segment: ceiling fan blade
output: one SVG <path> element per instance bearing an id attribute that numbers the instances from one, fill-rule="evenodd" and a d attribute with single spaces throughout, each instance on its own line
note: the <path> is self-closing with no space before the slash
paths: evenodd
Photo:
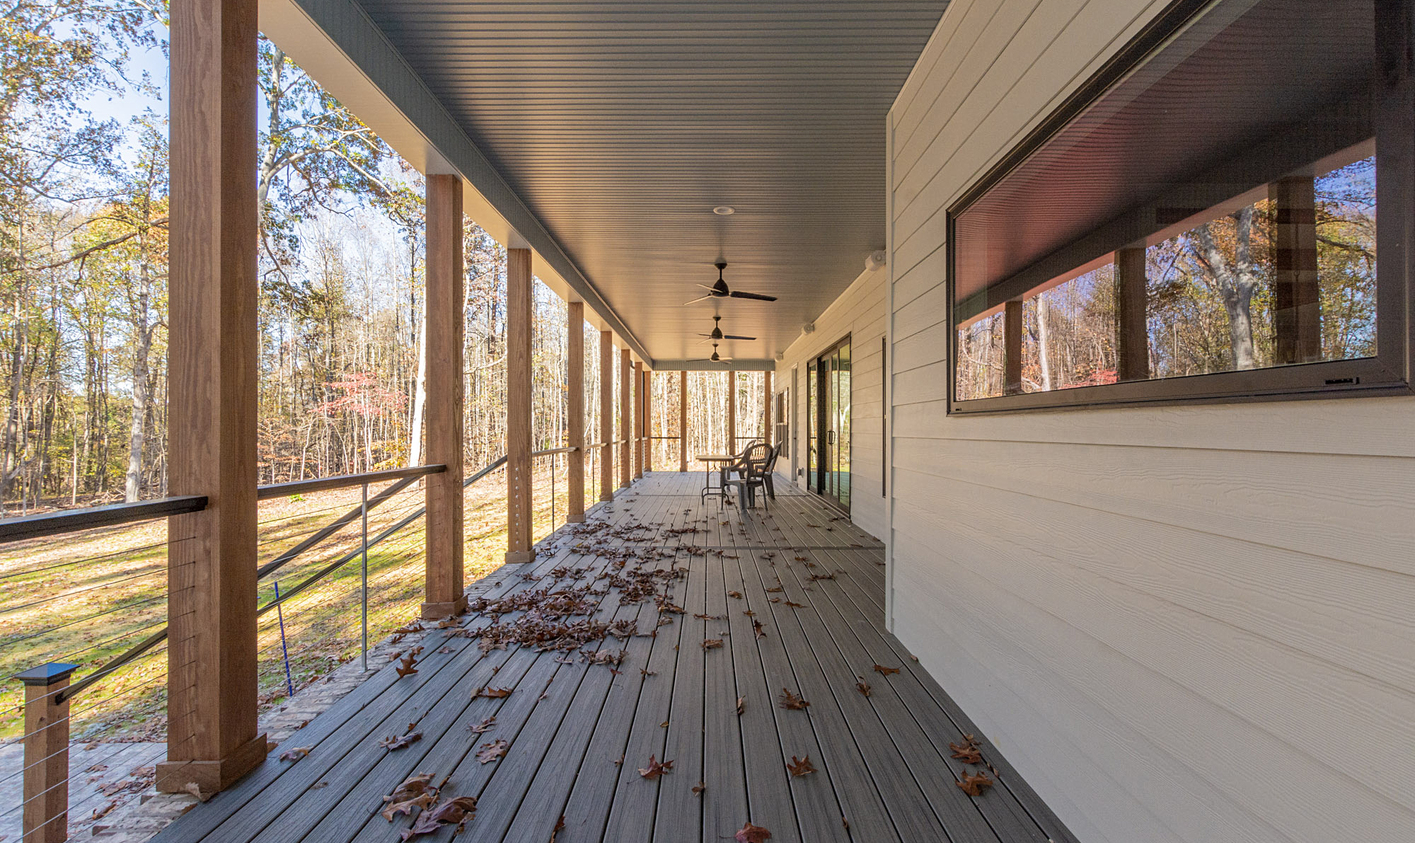
<path id="1" fill-rule="evenodd" d="M 689 301 L 684 303 L 683 306 L 687 306 L 713 297 L 709 294 Z"/>
<path id="2" fill-rule="evenodd" d="M 755 341 L 758 338 L 754 337 L 732 335 L 724 335 L 722 339 L 727 340 Z"/>
<path id="3" fill-rule="evenodd" d="M 730 292 L 730 296 L 734 298 L 738 298 L 771 302 L 777 301 L 777 297 L 747 292 L 738 290 Z"/>

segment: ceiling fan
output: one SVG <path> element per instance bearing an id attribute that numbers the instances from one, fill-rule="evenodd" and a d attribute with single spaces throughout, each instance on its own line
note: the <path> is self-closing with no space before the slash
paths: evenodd
<path id="1" fill-rule="evenodd" d="M 705 362 L 716 363 L 725 365 L 733 358 L 720 356 L 717 350 L 718 346 L 718 342 L 713 342 L 713 354 L 708 358 L 704 358 L 688 361 L 689 362 Z"/>
<path id="2" fill-rule="evenodd" d="M 722 276 L 723 271 L 727 265 L 725 261 L 718 261 L 715 265 L 719 272 L 719 277 L 714 285 L 697 285 L 709 290 L 707 294 L 698 298 L 685 303 L 685 306 L 710 298 L 737 298 L 773 302 L 778 299 L 774 296 L 747 292 L 739 290 L 730 290 Z"/>
<path id="3" fill-rule="evenodd" d="M 719 315 L 713 317 L 715 324 L 714 328 L 710 334 L 697 334 L 708 339 L 698 343 L 702 344 L 710 340 L 716 341 L 721 340 L 734 340 L 755 341 L 755 337 L 732 335 L 726 335 L 722 333 L 720 326 L 720 319 L 723 318 Z"/>

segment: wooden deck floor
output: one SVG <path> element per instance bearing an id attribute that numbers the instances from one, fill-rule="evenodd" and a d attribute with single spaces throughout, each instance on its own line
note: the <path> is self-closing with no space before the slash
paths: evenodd
<path id="1" fill-rule="evenodd" d="M 602 622 L 633 620 L 640 634 L 590 643 L 584 650 L 627 651 L 619 667 L 587 663 L 581 655 L 518 645 L 486 651 L 457 630 L 436 630 L 427 637 L 415 674 L 400 679 L 391 664 L 291 738 L 238 786 L 193 809 L 155 839 L 162 842 L 391 841 L 413 821 L 382 818 L 383 797 L 411 774 L 430 773 L 445 797 L 476 796 L 479 802 L 459 841 L 715 843 L 728 840 L 748 821 L 771 831 L 771 843 L 1040 841 L 1073 839 L 987 741 L 980 749 L 999 784 L 975 799 L 956 786 L 959 775 L 976 770 L 950 757 L 949 745 L 974 729 L 964 715 L 883 627 L 883 556 L 881 545 L 814 497 L 783 488 L 770 511 L 748 515 L 698 500 L 699 474 L 658 473 L 646 478 L 541 546 L 537 562 L 500 572 L 488 595 L 492 599 L 544 589 L 593 588 Z M 656 570 L 685 573 L 658 586 L 658 594 L 684 611 L 661 613 L 655 599 L 624 602 L 603 574 Z M 383 749 L 379 739 L 405 733 L 411 724 L 423 737 L 402 750 Z M 481 764 L 478 750 L 497 739 L 510 744 L 504 758 Z M 653 781 L 638 774 L 652 758 L 673 762 L 672 771 Z M 808 756 L 818 772 L 794 778 L 786 771 L 791 758 Z M 796 711 L 777 704 L 784 688 L 811 703 Z M 461 621 L 473 633 L 494 620 L 484 611 Z M 502 698 L 472 697 L 482 687 L 514 689 Z M 298 762 L 277 760 L 294 746 L 310 748 Z M 468 729 L 492 716 L 496 724 L 482 735 Z M 450 840 L 449 827 L 419 840 Z M 707 639 L 722 639 L 722 648 L 704 649 Z"/>

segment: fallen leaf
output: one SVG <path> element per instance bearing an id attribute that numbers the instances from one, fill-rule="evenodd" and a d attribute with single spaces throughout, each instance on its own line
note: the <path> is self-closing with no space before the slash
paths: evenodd
<path id="1" fill-rule="evenodd" d="M 780 586 L 765 589 L 766 593 L 782 593 L 784 590 L 784 588 Z"/>
<path id="2" fill-rule="evenodd" d="M 888 675 L 901 673 L 899 668 L 887 667 L 877 664 L 873 666 L 874 671 L 883 675 Z"/>
<path id="3" fill-rule="evenodd" d="M 97 820 L 101 819 L 114 809 L 117 805 L 117 801 L 110 801 L 102 806 L 94 809 L 91 816 L 91 820 Z"/>
<path id="4" fill-rule="evenodd" d="M 557 837 L 560 831 L 564 830 L 566 826 L 564 813 L 562 814 L 558 820 L 556 825 L 552 831 L 552 834 L 548 843 L 555 843 Z"/>
<path id="5" fill-rule="evenodd" d="M 754 825 L 749 821 L 744 824 L 744 827 L 735 834 L 734 838 L 737 843 L 763 843 L 772 836 L 771 832 L 765 828 Z"/>
<path id="6" fill-rule="evenodd" d="M 744 712 L 745 700 L 745 696 L 739 696 L 736 705 L 736 709 L 738 716 L 742 716 Z"/>
<path id="7" fill-rule="evenodd" d="M 805 604 L 803 604 L 788 600 L 783 601 L 783 605 L 795 608 L 803 608 Z"/>
<path id="8" fill-rule="evenodd" d="M 664 773 L 670 772 L 674 763 L 672 760 L 661 762 L 657 761 L 652 754 L 647 768 L 639 768 L 638 772 L 643 778 L 653 780 L 658 778 Z"/>
<path id="9" fill-rule="evenodd" d="M 205 803 L 210 799 L 210 795 L 203 793 L 197 783 L 193 782 L 188 782 L 183 786 L 182 790 L 196 797 L 199 802 Z"/>
<path id="10" fill-rule="evenodd" d="M 497 699 L 508 697 L 512 692 L 513 688 L 496 688 L 488 686 L 484 686 L 472 695 L 472 700 L 481 697 Z"/>
<path id="11" fill-rule="evenodd" d="M 477 797 L 463 796 L 438 805 L 420 814 L 413 826 L 401 833 L 401 840 L 406 841 L 414 837 L 433 833 L 445 826 L 456 824 L 458 834 L 463 828 L 467 820 L 474 816 L 477 804 Z"/>
<path id="12" fill-rule="evenodd" d="M 423 734 L 419 731 L 411 731 L 411 729 L 403 735 L 392 736 L 386 737 L 380 740 L 378 745 L 391 751 L 407 747 L 413 743 L 421 740 Z"/>
<path id="13" fill-rule="evenodd" d="M 794 710 L 804 710 L 811 704 L 802 698 L 783 688 L 779 703 L 782 708 Z"/>
<path id="14" fill-rule="evenodd" d="M 794 754 L 787 765 L 787 769 L 793 777 L 801 777 L 817 771 L 810 761 L 808 755 L 798 760 Z"/>
<path id="15" fill-rule="evenodd" d="M 743 599 L 743 595 L 737 591 L 729 591 L 727 594 L 729 597 L 737 599 Z"/>
<path id="16" fill-rule="evenodd" d="M 379 813 L 391 823 L 398 814 L 411 815 L 414 808 L 424 808 L 436 801 L 438 790 L 430 784 L 433 775 L 429 773 L 412 775 L 403 782 L 390 794 L 382 797 L 387 806 Z"/>
<path id="17" fill-rule="evenodd" d="M 691 789 L 694 795 L 701 795 L 706 789 L 705 783 L 701 780 L 698 784 Z"/>
<path id="18" fill-rule="evenodd" d="M 468 727 L 473 734 L 483 734 L 491 729 L 496 723 L 496 718 L 493 716 L 485 719 L 479 723 Z"/>
<path id="19" fill-rule="evenodd" d="M 982 795 L 985 790 L 992 786 L 993 782 L 985 772 L 980 771 L 975 775 L 964 774 L 961 781 L 954 783 L 969 796 L 977 797 Z"/>
<path id="20" fill-rule="evenodd" d="M 867 683 L 863 681 L 863 677 L 857 677 L 859 680 L 856 685 L 857 689 L 863 696 L 868 697 L 871 695 L 871 686 Z"/>
<path id="21" fill-rule="evenodd" d="M 410 675 L 416 674 L 418 672 L 415 666 L 415 655 L 410 653 L 403 657 L 401 663 L 395 670 L 400 678 Z"/>
<path id="22" fill-rule="evenodd" d="M 757 638 L 760 639 L 766 637 L 763 625 L 759 620 L 754 619 L 752 622 L 754 632 Z"/>
<path id="23" fill-rule="evenodd" d="M 508 742 L 504 739 L 501 739 L 482 745 L 477 754 L 478 761 L 482 764 L 490 763 L 504 757 L 509 746 Z"/>
<path id="24" fill-rule="evenodd" d="M 307 756 L 313 747 L 296 747 L 282 753 L 279 757 L 279 761 L 297 761 Z"/>
<path id="25" fill-rule="evenodd" d="M 723 646 L 723 639 L 705 639 L 701 645 L 704 650 L 720 648 Z"/>

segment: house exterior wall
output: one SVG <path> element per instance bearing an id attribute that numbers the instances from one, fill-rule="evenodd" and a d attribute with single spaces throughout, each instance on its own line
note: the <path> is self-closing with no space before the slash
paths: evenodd
<path id="1" fill-rule="evenodd" d="M 1397 841 L 1415 839 L 1415 461 L 1415 399 L 1383 398 L 1032 412 L 963 417 L 946 415 L 945 209 L 1167 3 L 1150 0 L 953 0 L 889 116 L 891 489 L 889 530 L 892 622 L 895 632 L 1083 841 Z"/>
<path id="2" fill-rule="evenodd" d="M 791 474 L 802 489 L 806 488 L 806 380 L 808 363 L 849 334 L 851 338 L 852 369 L 851 374 L 851 521 L 873 535 L 882 538 L 887 531 L 886 502 L 883 491 L 884 441 L 883 437 L 882 346 L 886 321 L 885 297 L 888 274 L 886 269 L 863 272 L 814 322 L 814 332 L 800 336 L 787 350 L 774 375 L 773 389 L 777 391 L 794 386 L 791 398 L 792 456 L 787 466 L 778 465 L 778 471 Z"/>

